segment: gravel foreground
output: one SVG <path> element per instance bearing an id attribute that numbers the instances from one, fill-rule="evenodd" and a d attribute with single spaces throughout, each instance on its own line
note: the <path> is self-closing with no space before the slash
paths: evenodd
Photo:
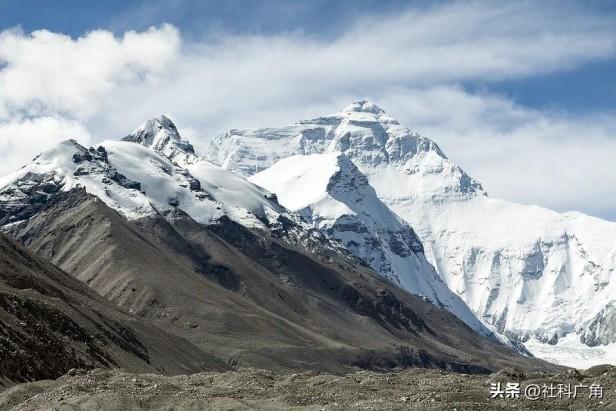
<path id="1" fill-rule="evenodd" d="M 363 371 L 340 376 L 315 372 L 307 372 L 296 374 L 278 374 L 267 370 L 244 369 L 227 372 L 213 372 L 171 377 L 151 374 L 136 375 L 116 370 L 72 370 L 66 375 L 54 381 L 42 381 L 15 386 L 0 392 L 0 410 L 250 410 L 483 410 L 616 410 L 616 367 L 598 366 L 582 372 L 569 370 L 559 374 L 527 373 L 509 368 L 493 375 L 467 375 L 435 370 L 417 369 L 385 374 Z M 585 385 L 599 384 L 602 388 L 603 398 L 589 398 L 589 389 L 581 389 L 576 399 L 542 398 L 532 401 L 524 397 L 524 387 L 533 384 L 549 387 L 560 384 Z M 504 388 L 507 382 L 520 383 L 521 396 L 515 399 L 490 399 L 490 384 L 499 384 Z"/>

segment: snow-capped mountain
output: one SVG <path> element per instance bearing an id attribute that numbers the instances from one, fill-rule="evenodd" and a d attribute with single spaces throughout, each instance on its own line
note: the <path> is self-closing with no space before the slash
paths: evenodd
<path id="1" fill-rule="evenodd" d="M 120 141 L 112 140 L 103 142 L 95 148 L 86 148 L 73 140 L 68 140 L 43 153 L 18 171 L 0 180 L 0 226 L 19 223 L 37 213 L 55 194 L 82 187 L 130 220 L 161 215 L 173 220 L 180 213 L 185 213 L 200 224 L 210 225 L 225 216 L 249 229 L 261 229 L 276 234 L 293 243 L 300 243 L 309 250 L 328 249 L 345 256 L 354 256 L 365 262 L 377 272 L 413 294 L 421 295 L 436 305 L 448 309 L 473 329 L 485 335 L 495 335 L 490 326 L 480 321 L 460 298 L 451 292 L 426 259 L 422 245 L 412 228 L 380 201 L 365 177 L 346 155 L 338 153 L 290 158 L 254 177 L 252 182 L 198 156 L 190 143 L 182 139 L 170 118 L 162 116 L 148 121 Z M 300 183 L 312 181 L 312 187 L 309 191 Z M 295 196 L 292 191 L 300 189 L 306 196 Z"/>
<path id="2" fill-rule="evenodd" d="M 505 366 L 546 367 L 545 363 L 519 354 L 499 342 L 476 320 L 465 319 L 485 334 L 481 336 L 453 314 L 389 282 L 331 238 L 279 203 L 274 194 L 198 156 L 167 117 L 150 120 L 122 141 L 106 141 L 90 149 L 70 140 L 60 143 L 11 175 L 0 179 L 0 227 L 3 232 L 82 281 L 104 297 L 148 321 L 153 321 L 205 349 L 249 366 L 307 368 L 343 371 L 351 367 L 377 367 L 381 369 L 414 366 L 438 367 L 468 372 L 483 372 Z M 374 221 L 366 225 L 366 240 L 384 235 L 388 255 L 374 257 L 407 264 L 428 266 L 414 232 L 380 202 L 364 178 L 348 159 L 339 158 L 346 165 L 330 187 L 322 189 L 346 207 L 362 207 L 362 221 L 372 212 Z M 462 302 L 447 292 L 443 282 L 431 271 L 416 281 L 434 301 L 464 314 Z M 414 279 L 391 270 L 406 282 Z M 389 230 L 379 230 L 379 225 L 387 222 Z"/>
<path id="3" fill-rule="evenodd" d="M 604 323 L 597 319 L 605 315 L 616 296 L 616 281 L 613 277 L 616 266 L 616 224 L 575 212 L 559 213 L 537 206 L 527 206 L 488 197 L 481 184 L 448 159 L 433 141 L 402 126 L 373 103 L 358 100 L 339 113 L 293 124 L 287 127 L 252 130 L 232 130 L 211 140 L 207 155 L 210 160 L 234 172 L 248 176 L 268 168 L 281 159 L 294 155 L 335 152 L 345 153 L 368 179 L 380 199 L 414 228 L 424 245 L 425 253 L 449 287 L 463 299 L 476 314 L 501 330 L 522 340 L 533 338 L 554 344 L 564 335 L 576 332 L 592 336 L 593 344 L 614 342 L 613 333 L 588 331 Z"/>
<path id="4" fill-rule="evenodd" d="M 448 309 L 473 328 L 487 334 L 492 334 L 477 318 L 463 301 L 447 287 L 424 256 L 422 244 L 411 227 L 381 202 L 365 177 L 346 155 L 336 152 L 332 153 L 294 156 L 281 160 L 269 168 L 251 177 L 251 181 L 275 193 L 283 206 L 297 212 L 327 236 L 340 242 L 356 256 L 367 262 L 374 270 L 411 293 L 423 296 L 435 304 Z"/>
<path id="5" fill-rule="evenodd" d="M 325 238 L 321 233 L 304 222 L 302 218 L 282 207 L 271 193 L 224 169 L 196 155 L 191 144 L 181 139 L 174 124 L 165 115 L 160 118 L 149 120 L 122 141 L 111 140 L 102 142 L 95 148 L 87 148 L 72 140 L 67 140 L 40 154 L 30 163 L 10 175 L 0 178 L 0 226 L 17 223 L 37 213 L 55 194 L 82 187 L 130 220 L 161 215 L 172 218 L 179 212 L 185 213 L 200 224 L 215 224 L 221 217 L 226 217 L 248 228 L 265 230 L 294 243 L 300 243 L 308 249 L 324 248 L 349 256 L 343 248 Z"/>

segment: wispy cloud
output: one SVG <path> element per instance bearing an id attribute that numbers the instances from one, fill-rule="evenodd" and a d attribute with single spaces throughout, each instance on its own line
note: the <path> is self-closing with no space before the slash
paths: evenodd
<path id="1" fill-rule="evenodd" d="M 91 143 L 89 131 L 81 123 L 54 116 L 39 116 L 41 117 L 13 119 L 6 121 L 0 121 L 0 176 L 10 172 L 31 159 L 43 149 L 49 147 L 58 142 L 70 138 L 75 139 L 85 144 Z"/>
<path id="2" fill-rule="evenodd" d="M 560 209 L 578 208 L 607 215 L 609 209 L 616 209 L 616 192 L 606 195 L 584 183 L 586 178 L 616 187 L 605 153 L 613 152 L 614 118 L 600 113 L 583 116 L 529 110 L 501 96 L 488 93 L 469 94 L 461 85 L 468 81 L 482 84 L 489 90 L 490 82 L 555 72 L 616 56 L 616 21 L 611 17 L 584 11 L 572 3 L 535 3 L 459 2 L 372 19 L 361 19 L 339 36 L 328 40 L 294 34 L 210 37 L 202 41 L 181 41 L 178 30 L 166 25 L 140 33 L 130 32 L 119 38 L 100 30 L 76 39 L 44 31 L 29 34 L 5 30 L 0 38 L 0 107 L 0 139 L 6 141 L 0 172 L 5 172 L 30 158 L 22 153 L 31 146 L 24 137 L 30 123 L 43 116 L 67 127 L 67 134 L 92 135 L 94 140 L 121 136 L 145 119 L 160 113 L 171 114 L 196 140 L 197 146 L 209 136 L 230 128 L 284 125 L 290 121 L 340 110 L 353 98 L 368 97 L 384 107 L 403 122 L 430 135 L 496 195 L 514 200 L 546 204 Z M 562 162 L 574 162 L 577 153 L 576 173 L 563 169 Z M 56 130 L 45 144 L 62 137 Z"/>
<path id="3" fill-rule="evenodd" d="M 523 107 L 508 99 L 492 94 L 470 94 L 458 87 L 438 86 L 414 91 L 402 90 L 383 96 L 382 100 L 394 109 L 390 113 L 402 122 L 436 140 L 448 156 L 481 182 L 491 196 L 525 203 L 542 205 L 562 211 L 578 210 L 616 220 L 616 167 L 612 159 L 616 151 L 616 113 L 602 113 L 579 117 L 566 113 L 538 111 Z"/>

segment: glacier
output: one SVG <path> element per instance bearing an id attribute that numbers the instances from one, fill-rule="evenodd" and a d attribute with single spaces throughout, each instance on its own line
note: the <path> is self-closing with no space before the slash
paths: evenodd
<path id="1" fill-rule="evenodd" d="M 585 347 L 605 346 L 608 353 L 616 340 L 615 323 L 600 320 L 608 313 L 616 295 L 614 273 L 616 266 L 616 223 L 575 212 L 559 213 L 540 206 L 519 204 L 489 197 L 482 185 L 448 158 L 434 141 L 403 126 L 375 104 L 359 99 L 340 112 L 294 123 L 289 126 L 251 130 L 232 130 L 211 139 L 204 155 L 212 162 L 245 177 L 257 174 L 288 157 L 341 152 L 353 162 L 375 190 L 379 199 L 413 228 L 423 244 L 425 255 L 451 290 L 461 297 L 477 316 L 508 336 L 529 344 L 539 356 L 549 352 L 566 354 L 569 350 L 557 350 L 559 342 L 575 340 Z M 311 203 L 308 199 L 291 201 Z M 296 196 L 308 195 L 299 191 Z"/>

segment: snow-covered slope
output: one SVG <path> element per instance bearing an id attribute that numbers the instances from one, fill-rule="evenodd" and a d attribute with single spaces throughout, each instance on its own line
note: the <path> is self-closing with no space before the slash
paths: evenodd
<path id="1" fill-rule="evenodd" d="M 172 121 L 164 115 L 158 118 L 148 120 L 123 140 L 136 143 L 148 148 L 171 161 L 177 169 L 181 169 L 199 182 L 201 190 L 210 194 L 211 198 L 219 202 L 218 206 L 224 208 L 224 213 L 236 221 L 246 225 L 260 226 L 262 222 L 286 212 L 276 201 L 275 196 L 242 178 L 198 156 L 189 142 L 183 140 Z M 137 167 L 141 165 L 136 161 Z"/>
<path id="2" fill-rule="evenodd" d="M 148 196 L 144 194 L 141 183 L 130 179 L 110 163 L 109 153 L 104 146 L 88 149 L 80 145 L 74 140 L 66 140 L 38 156 L 30 163 L 13 173 L 0 179 L 0 198 L 5 212 L 0 224 L 13 223 L 27 218 L 37 211 L 35 204 L 44 204 L 47 199 L 59 191 L 68 191 L 79 186 L 86 186 L 89 192 L 100 198 L 106 203 L 130 219 L 154 215 L 156 211 Z M 167 168 L 170 172 L 166 175 L 171 178 L 172 169 L 171 164 L 148 150 L 145 158 L 154 156 L 157 162 L 148 161 L 144 162 L 145 168 Z M 140 150 L 138 145 L 123 143 L 132 153 L 134 149 Z M 149 175 L 144 171 L 144 176 Z"/>
<path id="3" fill-rule="evenodd" d="M 434 142 L 402 126 L 373 103 L 358 100 L 339 113 L 293 124 L 287 127 L 252 130 L 232 130 L 213 139 L 207 152 L 208 158 L 228 169 L 247 176 L 271 166 L 279 160 L 292 155 L 332 152 L 341 152 L 349 157 L 374 187 L 380 199 L 413 227 L 423 243 L 426 255 L 446 283 L 481 317 L 502 330 L 523 340 L 534 336 L 541 341 L 554 343 L 562 336 L 575 332 L 586 335 L 601 322 L 593 321 L 616 297 L 616 224 L 574 212 L 561 214 L 541 207 L 521 205 L 488 197 L 479 183 L 448 159 Z M 614 342 L 614 333 L 604 332 L 594 333 L 593 344 Z"/>
<path id="4" fill-rule="evenodd" d="M 305 219 L 331 238 L 340 242 L 356 256 L 367 262 L 375 270 L 409 292 L 423 296 L 435 304 L 451 311 L 473 328 L 487 334 L 491 333 L 477 318 L 460 298 L 450 291 L 424 256 L 422 245 L 411 227 L 381 202 L 367 180 L 345 154 L 334 153 L 293 156 L 280 161 L 270 168 L 251 177 L 251 181 L 275 193 L 282 205 L 301 214 Z"/>
<path id="5" fill-rule="evenodd" d="M 211 194 L 203 190 L 197 180 L 168 159 L 141 145 L 119 141 L 105 141 L 96 149 L 87 149 L 73 140 L 68 140 L 43 153 L 32 162 L 15 173 L 0 179 L 2 202 L 13 200 L 16 209 L 28 204 L 31 197 L 48 192 L 48 195 L 57 190 L 67 191 L 78 186 L 83 187 L 128 218 L 132 219 L 151 216 L 159 212 L 165 215 L 179 207 L 199 222 L 209 223 L 223 215 L 222 205 L 215 201 Z M 20 219 L 19 213 L 15 212 L 9 218 L 9 222 Z M 40 181 L 47 183 L 51 188 L 36 184 Z"/>
<path id="6" fill-rule="evenodd" d="M 300 244 L 310 251 L 328 250 L 347 257 L 352 255 L 308 224 L 298 215 L 287 210 L 278 203 L 275 195 L 226 170 L 196 155 L 191 144 L 181 139 L 174 124 L 166 116 L 146 122 L 132 134 L 120 141 L 111 140 L 103 142 L 95 148 L 87 148 L 72 140 L 67 140 L 44 152 L 18 171 L 0 179 L 0 227 L 27 219 L 38 212 L 56 193 L 82 187 L 130 220 L 153 216 L 159 214 L 171 219 L 184 213 L 201 224 L 214 224 L 224 216 L 248 228 L 266 231 L 294 244 Z"/>

